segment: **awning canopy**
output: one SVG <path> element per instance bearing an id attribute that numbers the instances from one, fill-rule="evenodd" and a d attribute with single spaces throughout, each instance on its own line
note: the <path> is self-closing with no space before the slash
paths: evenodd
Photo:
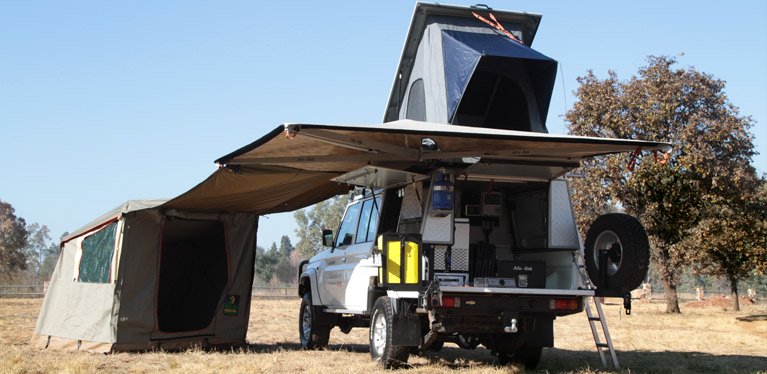
<path id="1" fill-rule="evenodd" d="M 517 177 L 521 179 L 542 180 L 554 178 L 579 165 L 580 160 L 597 155 L 634 151 L 638 149 L 667 151 L 671 147 L 666 143 L 643 141 L 584 137 L 436 124 L 407 120 L 402 120 L 374 126 L 355 126 L 288 124 L 278 127 L 262 138 L 215 161 L 222 166 L 207 179 L 186 193 L 168 202 L 165 206 L 193 209 L 250 212 L 260 214 L 290 211 L 313 204 L 348 190 L 349 186 L 330 181 L 341 174 L 369 166 L 379 166 L 391 169 L 427 172 L 436 165 L 453 165 L 470 175 L 493 177 Z"/>

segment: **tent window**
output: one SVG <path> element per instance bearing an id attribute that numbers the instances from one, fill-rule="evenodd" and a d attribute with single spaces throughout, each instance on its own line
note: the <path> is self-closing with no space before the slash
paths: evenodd
<path id="1" fill-rule="evenodd" d="M 517 82 L 502 74 L 485 71 L 477 71 L 472 77 L 462 98 L 455 116 L 453 124 L 525 131 L 530 131 L 531 127 L 527 98 Z"/>
<path id="2" fill-rule="evenodd" d="M 228 263 L 226 247 L 225 228 L 223 221 L 193 220 L 175 218 L 164 221 L 160 263 L 159 284 L 157 298 L 157 320 L 159 330 L 163 332 L 178 332 L 202 330 L 211 324 L 228 281 Z"/>
<path id="3" fill-rule="evenodd" d="M 359 220 L 360 212 L 362 204 L 360 203 L 356 203 L 349 206 L 347 210 L 339 230 L 336 242 L 336 247 L 340 247 L 350 245 L 354 243 L 354 238 Z"/>
<path id="4" fill-rule="evenodd" d="M 406 119 L 421 121 L 426 121 L 425 105 L 425 94 L 424 83 L 422 79 L 417 79 L 411 86 L 407 106 Z"/>
<path id="5" fill-rule="evenodd" d="M 105 227 L 93 234 L 83 239 L 82 246 L 82 253 L 79 266 L 79 272 L 78 281 L 88 283 L 110 283 L 112 257 L 114 252 L 117 221 Z"/>

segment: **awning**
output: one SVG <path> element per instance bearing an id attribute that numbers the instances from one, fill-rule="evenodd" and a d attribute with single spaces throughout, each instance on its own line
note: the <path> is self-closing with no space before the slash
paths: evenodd
<path id="1" fill-rule="evenodd" d="M 207 179 L 186 193 L 168 202 L 166 206 L 191 209 L 248 212 L 261 214 L 290 211 L 313 204 L 348 190 L 348 186 L 330 180 L 342 174 L 368 166 L 379 166 L 397 170 L 424 171 L 436 164 L 451 164 L 465 168 L 466 172 L 489 177 L 516 174 L 521 178 L 550 179 L 578 166 L 580 161 L 591 156 L 634 151 L 638 149 L 666 151 L 671 147 L 668 143 L 633 140 L 595 138 L 436 124 L 407 120 L 402 120 L 374 126 L 355 126 L 288 124 L 278 127 L 262 138 L 215 161 L 222 166 Z"/>

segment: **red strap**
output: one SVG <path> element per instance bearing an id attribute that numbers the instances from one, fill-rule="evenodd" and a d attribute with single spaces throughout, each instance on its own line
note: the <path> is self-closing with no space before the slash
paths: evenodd
<path id="1" fill-rule="evenodd" d="M 491 12 L 487 12 L 492 21 L 488 20 L 477 13 L 472 11 L 472 14 L 478 19 L 489 25 L 507 36 L 511 39 L 521 44 L 524 44 L 520 40 L 511 33 L 505 29 L 502 25 Z"/>

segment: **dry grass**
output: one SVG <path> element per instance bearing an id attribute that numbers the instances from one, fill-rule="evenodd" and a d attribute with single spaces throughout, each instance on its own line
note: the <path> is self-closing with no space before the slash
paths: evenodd
<path id="1" fill-rule="evenodd" d="M 255 300 L 247 339 L 252 343 L 248 349 L 228 352 L 208 352 L 192 350 L 181 353 L 155 353 L 102 355 L 78 352 L 44 351 L 31 348 L 28 344 L 41 303 L 40 299 L 0 299 L 0 373 L 48 372 L 77 373 L 104 372 L 172 372 L 176 373 L 217 372 L 265 372 L 362 373 L 380 370 L 369 359 L 366 329 L 355 329 L 348 336 L 333 330 L 330 348 L 324 351 L 301 351 L 297 343 L 297 318 L 299 300 Z M 740 313 L 723 311 L 719 308 L 683 308 L 684 314 L 675 316 L 663 314 L 663 304 L 636 304 L 632 316 L 620 315 L 620 305 L 607 305 L 606 310 L 611 331 L 624 372 L 754 372 L 767 370 L 767 320 L 761 316 L 767 315 L 765 305 L 749 305 Z M 557 319 L 555 323 L 555 348 L 545 349 L 539 367 L 540 371 L 591 373 L 600 371 L 601 366 L 584 314 Z M 466 351 L 449 344 L 439 353 L 429 353 L 423 357 L 411 357 L 412 368 L 402 372 L 413 373 L 436 373 L 451 370 L 476 373 L 499 373 L 516 372 L 522 369 L 497 367 L 487 350 Z"/>

